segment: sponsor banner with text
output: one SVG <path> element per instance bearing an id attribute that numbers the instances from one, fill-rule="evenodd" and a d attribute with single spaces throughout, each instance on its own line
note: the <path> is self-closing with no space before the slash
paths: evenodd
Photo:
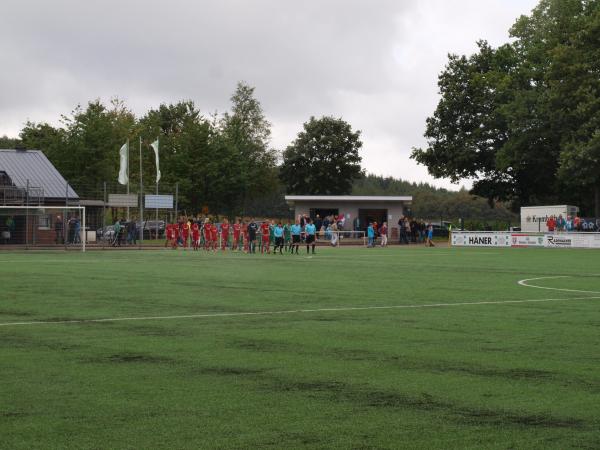
<path id="1" fill-rule="evenodd" d="M 453 246 L 464 246 L 487 247 L 511 247 L 510 233 L 500 232 L 462 232 L 452 232 L 452 239 L 451 241 Z"/>
<path id="2" fill-rule="evenodd" d="M 587 232 L 575 233 L 546 233 L 542 234 L 538 233 L 483 232 L 472 232 L 452 231 L 451 246 L 484 247 L 535 247 L 558 248 L 593 248 L 600 249 L 600 233 L 591 233 Z"/>
<path id="3" fill-rule="evenodd" d="M 530 234 L 516 233 L 512 233 L 511 238 L 511 247 L 544 247 L 544 235 L 538 234 Z"/>

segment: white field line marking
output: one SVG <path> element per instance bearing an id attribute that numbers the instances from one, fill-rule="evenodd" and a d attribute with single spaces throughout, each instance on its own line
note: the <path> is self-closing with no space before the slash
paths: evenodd
<path id="1" fill-rule="evenodd" d="M 10 322 L 4 323 L 0 323 L 0 327 L 31 325 L 52 324 L 75 324 L 105 322 L 152 320 L 186 319 L 199 318 L 228 317 L 258 316 L 296 314 L 324 312 L 364 311 L 371 310 L 412 309 L 435 308 L 461 306 L 492 305 L 517 304 L 528 303 L 551 302 L 600 299 L 600 295 L 590 297 L 556 298 L 512 300 L 445 303 L 410 305 L 339 307 L 312 309 L 304 309 L 273 311 L 241 312 L 201 314 L 158 316 L 128 317 L 51 321 Z"/>
<path id="2" fill-rule="evenodd" d="M 542 289 L 559 291 L 583 293 L 600 294 L 600 291 L 593 291 L 559 288 L 549 287 L 530 284 L 526 282 L 532 281 L 548 279 L 569 278 L 573 276 L 544 276 L 546 277 L 541 277 L 525 279 L 518 281 L 518 284 L 522 286 L 535 288 Z"/>

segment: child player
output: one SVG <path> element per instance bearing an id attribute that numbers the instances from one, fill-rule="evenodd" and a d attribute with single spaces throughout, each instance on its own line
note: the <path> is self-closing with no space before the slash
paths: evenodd
<path id="1" fill-rule="evenodd" d="M 183 222 L 182 229 L 183 245 L 184 251 L 187 247 L 189 238 L 190 230 L 190 224 L 186 217 Z"/>
<path id="2" fill-rule="evenodd" d="M 204 249 L 208 251 L 212 246 L 212 226 L 208 217 L 207 219 L 206 217 L 203 228 L 205 245 L 204 244 Z"/>
<path id="3" fill-rule="evenodd" d="M 242 224 L 241 229 L 242 236 L 243 242 L 243 249 L 244 253 L 248 253 L 249 249 L 249 238 L 248 225 L 245 220 Z"/>
<path id="4" fill-rule="evenodd" d="M 172 227 L 171 238 L 172 236 L 171 245 L 172 249 L 177 249 L 178 243 L 178 239 L 179 229 L 178 224 L 173 224 Z"/>
<path id="5" fill-rule="evenodd" d="M 266 220 L 260 225 L 260 229 L 262 237 L 261 242 L 261 246 L 260 248 L 262 253 L 266 252 L 268 255 L 270 252 L 270 244 L 269 240 L 270 230 L 270 226 L 269 222 Z"/>
<path id="6" fill-rule="evenodd" d="M 240 220 L 239 217 L 233 225 L 233 235 L 232 250 L 235 251 L 239 250 L 240 239 L 241 227 Z"/>
<path id="7" fill-rule="evenodd" d="M 228 246 L 229 237 L 230 225 L 227 218 L 226 217 L 221 225 L 221 247 L 222 251 L 226 250 Z"/>
<path id="8" fill-rule="evenodd" d="M 192 239 L 192 244 L 193 250 L 198 250 L 200 242 L 200 227 L 198 222 L 194 221 L 191 227 Z"/>
<path id="9" fill-rule="evenodd" d="M 289 219 L 288 219 L 287 223 L 283 226 L 284 238 L 284 244 L 286 251 L 290 250 L 291 252 L 291 225 Z"/>
<path id="10" fill-rule="evenodd" d="M 218 247 L 218 229 L 216 224 L 212 224 L 211 227 L 211 237 L 212 247 L 213 251 L 216 251 Z"/>
<path id="11" fill-rule="evenodd" d="M 164 247 L 166 248 L 169 244 L 170 245 L 173 238 L 172 236 L 173 230 L 173 225 L 169 223 L 166 225 L 165 234 L 166 239 Z"/>

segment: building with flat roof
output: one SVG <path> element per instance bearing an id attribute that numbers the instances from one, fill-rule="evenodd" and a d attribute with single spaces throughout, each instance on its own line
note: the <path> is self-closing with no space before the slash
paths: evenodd
<path id="1" fill-rule="evenodd" d="M 389 236 L 395 239 L 398 235 L 398 220 L 403 216 L 409 214 L 409 209 L 412 203 L 412 196 L 361 196 L 345 195 L 339 196 L 305 195 L 288 195 L 284 197 L 289 206 L 294 209 L 294 216 L 307 215 L 313 219 L 320 218 L 330 215 L 338 216 L 343 213 L 345 220 L 344 229 L 356 231 L 358 230 L 365 231 L 369 223 L 375 221 L 380 224 L 388 221 Z"/>

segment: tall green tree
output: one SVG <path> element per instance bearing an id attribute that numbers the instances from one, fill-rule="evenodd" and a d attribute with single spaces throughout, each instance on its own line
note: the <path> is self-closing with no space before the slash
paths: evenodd
<path id="1" fill-rule="evenodd" d="M 120 101 L 116 99 L 107 107 L 98 100 L 89 102 L 85 109 L 79 106 L 68 116 L 62 116 L 62 127 L 56 128 L 45 123 L 27 123 L 21 132 L 20 136 L 26 148 L 36 148 L 42 150 L 70 183 L 81 192 L 100 186 L 103 182 L 117 179 L 118 165 L 118 149 L 132 133 L 135 123 L 135 115 Z"/>
<path id="2" fill-rule="evenodd" d="M 2 135 L 4 136 L 0 136 L 0 149 L 13 149 L 23 145 L 20 139 L 16 138 L 11 138 L 6 135 Z"/>
<path id="3" fill-rule="evenodd" d="M 426 128 L 427 148 L 413 150 L 412 157 L 429 168 L 430 173 L 437 177 L 448 177 L 454 181 L 463 178 L 473 178 L 473 193 L 487 197 L 492 202 L 499 199 L 511 201 L 515 208 L 523 204 L 551 202 L 570 202 L 585 187 L 597 182 L 588 177 L 579 177 L 577 171 L 593 159 L 593 139 L 599 92 L 597 63 L 599 2 L 595 0 L 541 0 L 529 16 L 520 17 L 511 30 L 512 42 L 494 49 L 484 42 L 479 42 L 479 51 L 470 57 L 450 55 L 448 64 L 438 79 L 441 97 L 433 116 L 428 119 Z M 590 195 L 583 201 L 591 204 Z"/>
<path id="4" fill-rule="evenodd" d="M 304 124 L 303 129 L 292 144 L 288 146 L 283 155 L 283 163 L 280 170 L 281 181 L 286 185 L 288 194 L 323 195 L 341 195 L 350 193 L 354 181 L 362 176 L 360 149 L 362 145 L 360 138 L 360 131 L 352 131 L 351 125 L 340 118 L 324 117 L 317 119 L 311 117 L 309 121 Z"/>
<path id="5" fill-rule="evenodd" d="M 231 179 L 229 183 L 236 189 L 237 197 L 232 204 L 232 209 L 240 213 L 244 211 L 245 206 L 252 198 L 263 195 L 274 190 L 277 185 L 276 173 L 274 170 L 276 162 L 276 152 L 270 148 L 271 125 L 265 117 L 261 104 L 255 97 L 254 93 L 255 89 L 244 82 L 239 82 L 231 99 L 232 105 L 231 112 L 226 112 L 220 121 L 219 126 L 220 135 L 214 142 L 222 156 L 228 155 L 230 163 L 229 172 Z"/>

